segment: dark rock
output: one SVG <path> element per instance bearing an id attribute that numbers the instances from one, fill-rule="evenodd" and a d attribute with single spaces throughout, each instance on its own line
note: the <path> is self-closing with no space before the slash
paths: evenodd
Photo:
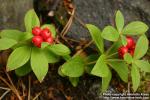
<path id="1" fill-rule="evenodd" d="M 131 21 L 139 20 L 143 21 L 150 26 L 150 1 L 148 0 L 87 0 L 89 1 L 81 0 L 74 0 L 74 2 L 76 6 L 76 13 L 77 17 L 85 23 L 89 23 L 93 24 L 97 26 L 101 29 L 102 29 L 107 25 L 114 25 L 114 15 L 115 13 L 118 9 L 121 10 L 124 15 L 125 19 L 126 24 L 127 23 Z M 86 29 L 81 26 L 77 20 L 75 20 L 70 30 L 69 35 L 71 37 L 78 39 L 83 38 L 90 39 L 89 33 L 88 33 Z M 148 35 L 150 38 L 150 33 Z"/>
<path id="2" fill-rule="evenodd" d="M 0 31 L 2 29 L 10 28 L 9 29 L 13 28 L 18 29 L 22 29 L 23 31 L 24 27 L 24 18 L 25 14 L 28 10 L 33 8 L 33 0 L 0 0 L 1 4 L 0 2 L 0 25 L 1 23 L 0 27 Z"/>

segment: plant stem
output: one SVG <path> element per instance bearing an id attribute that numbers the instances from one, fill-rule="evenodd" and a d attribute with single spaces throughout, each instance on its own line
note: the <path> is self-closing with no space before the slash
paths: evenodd
<path id="1" fill-rule="evenodd" d="M 94 64 L 98 61 L 97 60 L 93 61 L 86 64 L 89 65 Z"/>
<path id="2" fill-rule="evenodd" d="M 119 59 L 109 59 L 106 61 L 123 61 L 125 60 Z"/>
<path id="3" fill-rule="evenodd" d="M 113 56 L 118 54 L 118 52 L 116 52 L 108 56 L 107 57 L 107 58 L 111 58 Z"/>
<path id="4" fill-rule="evenodd" d="M 11 91 L 10 89 L 8 90 L 7 91 L 2 94 L 4 95 L 1 95 L 0 100 L 2 100 L 6 95 L 7 94 Z"/>
<path id="5" fill-rule="evenodd" d="M 93 40 L 90 41 L 90 42 L 83 47 L 84 48 L 80 50 L 75 53 L 74 56 L 79 55 L 85 50 L 83 49 L 85 49 L 90 46 L 93 42 Z"/>
<path id="6" fill-rule="evenodd" d="M 15 93 L 19 100 L 22 100 L 21 96 L 20 96 L 18 91 L 15 87 L 8 73 L 5 71 L 5 73 L 13 89 Z"/>
<path id="7" fill-rule="evenodd" d="M 112 46 L 111 44 L 111 47 L 106 51 L 106 55 L 108 55 L 113 47 L 115 46 L 115 44 L 114 42 Z"/>
<path id="8" fill-rule="evenodd" d="M 38 100 L 38 98 L 41 94 L 41 92 L 40 92 L 31 100 Z"/>
<path id="9" fill-rule="evenodd" d="M 28 94 L 28 100 L 32 99 L 31 98 L 30 94 L 31 82 L 31 77 L 29 75 L 29 85 L 28 89 L 29 87 Z"/>

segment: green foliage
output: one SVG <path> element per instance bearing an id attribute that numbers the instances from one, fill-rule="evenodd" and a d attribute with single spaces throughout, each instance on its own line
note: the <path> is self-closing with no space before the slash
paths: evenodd
<path id="1" fill-rule="evenodd" d="M 71 54 L 70 53 L 70 49 L 66 46 L 62 44 L 53 44 L 55 45 L 48 46 L 48 49 L 57 55 L 62 56 Z"/>
<path id="2" fill-rule="evenodd" d="M 113 60 L 109 60 L 108 63 L 111 67 L 112 68 L 116 71 L 122 80 L 122 81 L 127 82 L 128 82 L 128 67 L 125 61 L 118 61 L 114 60 L 113 62 Z"/>
<path id="3" fill-rule="evenodd" d="M 69 77 L 69 80 L 74 87 L 76 87 L 78 85 L 79 79 L 78 77 Z"/>
<path id="4" fill-rule="evenodd" d="M 130 55 L 132 54 L 126 53 L 124 56 L 124 60 L 129 64 L 131 64 L 133 60 L 132 56 Z"/>
<path id="5" fill-rule="evenodd" d="M 142 35 L 138 40 L 136 46 L 134 55 L 134 59 L 139 59 L 145 55 L 148 49 L 148 40 L 146 36 L 144 35 Z"/>
<path id="6" fill-rule="evenodd" d="M 27 41 L 31 39 L 32 39 L 33 35 L 32 33 L 28 32 L 24 32 L 24 36 L 23 36 L 21 41 Z"/>
<path id="7" fill-rule="evenodd" d="M 33 45 L 31 41 L 33 36 L 32 31 L 32 30 L 35 26 L 39 26 L 40 28 L 40 22 L 38 17 L 33 9 L 27 12 L 24 19 L 25 23 L 26 31 L 24 32 L 20 32 L 22 31 L 12 29 L 4 30 L 3 29 L 0 33 L 1 40 L 0 38 L 0 50 L 5 50 L 11 48 L 13 49 L 13 51 L 10 55 L 8 59 L 7 65 L 7 69 L 8 71 L 15 70 L 15 73 L 19 76 L 23 76 L 27 74 L 32 71 L 33 71 L 40 82 L 42 82 L 48 71 L 48 63 L 55 63 L 59 61 L 60 60 L 60 56 L 69 56 L 70 52 L 70 49 L 66 46 L 62 44 L 55 44 L 51 45 L 47 43 L 43 42 L 41 48 L 38 48 Z M 54 26 L 55 25 L 51 25 L 47 24 L 41 27 L 41 29 L 45 28 L 49 28 L 53 37 L 54 39 L 56 35 L 56 30 Z"/>
<path id="8" fill-rule="evenodd" d="M 105 92 L 109 86 L 112 76 L 111 70 L 114 70 L 118 74 L 122 81 L 128 82 L 128 74 L 131 68 L 131 74 L 133 91 L 135 92 L 138 88 L 140 84 L 140 71 L 150 72 L 150 63 L 142 59 L 148 50 L 148 40 L 146 36 L 145 37 L 145 33 L 148 29 L 148 26 L 144 23 L 139 21 L 135 21 L 128 24 L 124 27 L 124 18 L 123 14 L 119 11 L 116 12 L 115 21 L 116 28 L 112 26 L 106 26 L 101 33 L 101 31 L 99 28 L 95 26 L 90 24 L 86 24 L 87 29 L 88 29 L 93 40 L 100 52 L 100 54 L 94 55 L 92 54 L 85 59 L 81 55 L 77 53 L 72 57 L 70 56 L 71 52 L 69 48 L 63 44 L 55 44 L 50 45 L 47 43 L 43 42 L 41 48 L 34 47 L 31 41 L 33 36 L 32 33 L 32 29 L 36 26 L 40 26 L 40 22 L 38 17 L 33 9 L 28 11 L 24 18 L 26 30 L 26 32 L 22 32 L 17 30 L 10 29 L 1 31 L 0 36 L 1 37 L 0 42 L 0 50 L 5 50 L 10 48 L 14 49 L 8 59 L 7 66 L 7 71 L 15 70 L 15 73 L 19 76 L 23 76 L 27 74 L 32 71 L 33 71 L 39 81 L 42 82 L 48 71 L 49 63 L 56 63 L 62 58 L 67 61 L 63 65 L 58 68 L 58 74 L 64 77 L 68 77 L 70 82 L 74 87 L 78 85 L 79 79 L 84 73 L 85 71 L 91 75 L 91 74 L 102 78 L 102 92 Z M 126 35 L 140 36 L 136 44 L 134 55 L 133 57 L 128 53 L 124 54 L 124 59 L 118 59 L 118 48 L 123 45 L 126 46 L 127 44 Z M 54 39 L 56 36 L 56 30 L 54 25 L 45 24 L 47 25 L 41 25 L 41 29 L 45 28 L 49 28 Z M 109 41 L 114 42 L 108 50 L 104 50 L 105 46 L 104 45 L 104 39 Z"/>
<path id="9" fill-rule="evenodd" d="M 7 38 L 3 38 L 1 39 L 0 40 L 0 50 L 4 50 L 8 49 L 17 44 L 17 41 L 12 39 Z"/>
<path id="10" fill-rule="evenodd" d="M 24 76 L 28 74 L 28 73 L 32 71 L 31 67 L 29 62 L 26 63 L 26 64 L 19 68 L 15 70 L 16 75 L 20 76 Z"/>
<path id="11" fill-rule="evenodd" d="M 135 21 L 128 24 L 124 27 L 124 19 L 123 14 L 119 11 L 117 11 L 115 19 L 116 25 L 116 29 L 112 26 L 106 26 L 103 30 L 101 34 L 102 38 L 98 39 L 98 33 L 93 39 L 93 35 L 95 31 L 96 33 L 97 28 L 95 29 L 92 27 L 88 27 L 88 30 L 93 30 L 91 31 L 90 31 L 93 41 L 98 41 L 96 42 L 95 43 L 97 47 L 98 47 L 97 43 L 103 40 L 103 39 L 114 42 L 110 48 L 105 52 L 101 52 L 101 54 L 97 61 L 96 59 L 95 61 L 96 63 L 95 65 L 91 64 L 95 67 L 91 67 L 88 69 L 91 74 L 97 76 L 102 77 L 102 92 L 105 92 L 107 89 L 112 76 L 110 71 L 111 71 L 109 67 L 116 71 L 122 80 L 122 81 L 127 82 L 129 81 L 128 78 L 129 69 L 127 68 L 131 67 L 131 74 L 133 89 L 135 92 L 140 84 L 140 72 L 139 67 L 142 71 L 147 72 L 149 72 L 150 70 L 150 66 L 149 62 L 144 60 L 140 60 L 146 53 L 148 49 L 148 40 L 146 36 L 143 34 L 148 30 L 148 26 L 144 23 L 139 21 Z M 127 41 L 126 36 L 130 36 L 131 35 L 136 36 L 134 35 L 140 36 L 136 44 L 134 55 L 133 57 L 128 53 L 127 52 L 124 56 L 124 59 L 118 59 L 118 48 L 123 45 L 125 46 L 127 45 Z"/>
<path id="12" fill-rule="evenodd" d="M 49 43 L 45 42 L 42 42 L 41 47 L 43 49 L 49 46 Z"/>
<path id="13" fill-rule="evenodd" d="M 97 61 L 97 60 L 99 57 L 100 56 L 96 54 L 92 54 L 90 55 L 85 59 L 86 63 L 85 70 L 86 73 L 91 74 L 91 72 L 95 64 L 93 62 Z M 93 63 L 90 63 L 91 62 Z"/>
<path id="14" fill-rule="evenodd" d="M 102 92 L 104 92 L 108 89 L 110 81 L 111 81 L 112 75 L 110 70 L 108 70 L 108 76 L 106 77 L 102 77 Z"/>
<path id="15" fill-rule="evenodd" d="M 83 75 L 84 71 L 84 65 L 85 67 L 84 63 L 83 58 L 80 57 L 80 56 L 76 56 L 72 58 L 65 63 L 61 66 L 61 71 L 65 76 L 74 77 L 79 77 Z"/>
<path id="16" fill-rule="evenodd" d="M 59 61 L 60 59 L 60 57 L 49 50 L 50 49 L 45 48 L 43 51 L 45 56 L 47 59 L 49 63 L 55 63 Z"/>
<path id="17" fill-rule="evenodd" d="M 41 49 L 39 49 L 35 47 L 32 48 L 31 58 L 31 62 L 29 63 L 31 63 L 31 67 L 37 78 L 41 83 L 42 81 L 46 75 L 48 71 L 48 61 L 45 56 Z"/>
<path id="18" fill-rule="evenodd" d="M 120 41 L 116 41 L 118 42 L 114 42 L 112 45 L 106 52 L 107 55 L 111 55 L 118 52 L 118 48 L 122 45 L 122 42 Z"/>
<path id="19" fill-rule="evenodd" d="M 67 61 L 72 58 L 71 57 L 70 55 L 65 55 L 64 54 L 63 59 Z"/>
<path id="20" fill-rule="evenodd" d="M 31 52 L 31 47 L 25 46 L 21 47 L 20 47 L 14 50 L 11 54 L 8 59 L 7 66 L 7 71 L 15 70 L 16 69 L 22 66 L 29 61 Z"/>
<path id="21" fill-rule="evenodd" d="M 101 36 L 101 30 L 95 26 L 90 24 L 88 24 L 86 25 L 91 35 L 93 40 L 100 51 L 102 53 L 104 53 L 104 45 L 103 40 Z"/>
<path id="22" fill-rule="evenodd" d="M 134 63 L 135 65 L 145 72 L 150 72 L 150 65 L 148 61 L 142 60 L 135 60 Z"/>
<path id="23" fill-rule="evenodd" d="M 135 21 L 133 22 L 132 22 L 125 26 L 125 28 L 123 30 L 123 34 L 126 35 L 138 35 L 143 34 L 148 30 L 148 26 L 144 23 L 139 21 Z"/>
<path id="24" fill-rule="evenodd" d="M 107 40 L 112 41 L 117 41 L 119 38 L 119 34 L 115 28 L 111 26 L 106 26 L 102 32 L 102 37 Z"/>
<path id="25" fill-rule="evenodd" d="M 133 64 L 132 63 L 131 71 L 131 75 L 133 88 L 134 92 L 136 91 L 140 84 L 140 76 L 139 69 Z"/>
<path id="26" fill-rule="evenodd" d="M 118 10 L 116 14 L 116 16 L 115 20 L 117 29 L 120 34 L 124 26 L 124 17 L 120 11 Z"/>
<path id="27" fill-rule="evenodd" d="M 58 69 L 58 74 L 62 77 L 66 77 L 62 72 L 62 70 L 61 72 L 62 67 L 61 65 Z"/>
<path id="28" fill-rule="evenodd" d="M 98 59 L 94 67 L 91 72 L 91 74 L 92 74 L 96 76 L 103 77 L 107 77 L 108 75 L 109 69 L 105 61 L 106 58 L 105 55 L 101 55 Z"/>
<path id="29" fill-rule="evenodd" d="M 127 44 L 127 40 L 125 36 L 123 35 L 121 35 L 121 41 L 124 46 L 128 45 Z"/>
<path id="30" fill-rule="evenodd" d="M 38 17 L 33 9 L 31 10 L 29 10 L 26 14 L 24 20 L 27 33 L 28 32 L 32 32 L 32 28 L 34 28 L 36 26 L 40 26 L 40 22 Z"/>
<path id="31" fill-rule="evenodd" d="M 24 33 L 20 31 L 12 29 L 8 29 L 10 30 L 2 30 L 1 34 L 0 32 L 0 37 L 3 38 L 7 38 L 12 39 L 17 41 L 21 41 L 23 39 Z"/>

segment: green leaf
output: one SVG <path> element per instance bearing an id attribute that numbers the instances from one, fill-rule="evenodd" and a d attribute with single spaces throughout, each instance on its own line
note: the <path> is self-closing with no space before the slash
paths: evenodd
<path id="1" fill-rule="evenodd" d="M 65 77 L 65 75 L 63 74 L 61 70 L 62 66 L 61 65 L 58 69 L 58 73 L 61 77 Z"/>
<path id="2" fill-rule="evenodd" d="M 127 44 L 127 40 L 125 36 L 121 35 L 121 40 L 123 45 L 126 46 Z"/>
<path id="3" fill-rule="evenodd" d="M 108 76 L 106 77 L 102 77 L 102 92 L 106 92 L 107 88 L 108 89 L 110 81 L 111 81 L 112 75 L 110 70 L 108 70 Z"/>
<path id="4" fill-rule="evenodd" d="M 126 63 L 124 62 L 126 61 L 108 61 L 108 63 L 118 74 L 122 80 L 122 81 L 127 82 L 128 82 L 128 67 Z"/>
<path id="5" fill-rule="evenodd" d="M 69 77 L 69 80 L 74 87 L 76 87 L 78 85 L 79 79 L 78 77 Z"/>
<path id="6" fill-rule="evenodd" d="M 26 64 L 19 68 L 15 70 L 16 75 L 20 76 L 24 76 L 31 72 L 32 70 L 30 65 L 31 64 L 27 62 Z"/>
<path id="7" fill-rule="evenodd" d="M 46 24 L 41 27 L 42 29 L 47 28 L 51 31 L 53 39 L 54 38 L 56 37 L 56 30 L 54 25 L 50 24 Z"/>
<path id="8" fill-rule="evenodd" d="M 148 26 L 144 23 L 139 21 L 135 21 L 133 22 L 132 22 L 125 26 L 125 27 L 122 32 L 123 34 L 128 35 L 139 35 L 144 33 L 148 30 Z"/>
<path id="9" fill-rule="evenodd" d="M 31 55 L 31 67 L 37 78 L 41 83 L 42 81 L 46 75 L 48 71 L 48 63 L 47 59 L 44 54 L 42 50 L 38 48 L 34 47 L 33 47 Z"/>
<path id="10" fill-rule="evenodd" d="M 27 44 L 27 42 L 20 42 L 18 43 L 12 47 L 11 48 L 12 50 L 16 50 L 14 49 L 25 46 L 29 46 L 31 45 Z"/>
<path id="11" fill-rule="evenodd" d="M 134 62 L 137 67 L 138 67 L 145 72 L 150 72 L 150 65 L 148 61 L 142 60 L 135 60 Z"/>
<path id="12" fill-rule="evenodd" d="M 63 58 L 66 62 L 67 61 L 71 59 L 71 56 L 69 55 L 64 55 Z"/>
<path id="13" fill-rule="evenodd" d="M 24 36 L 22 37 L 22 41 L 26 41 L 27 40 L 32 39 L 33 35 L 32 33 L 28 32 L 24 32 Z"/>
<path id="14" fill-rule="evenodd" d="M 1 39 L 0 40 L 0 50 L 4 50 L 8 49 L 17 44 L 17 41 L 12 39 L 7 38 L 3 38 Z"/>
<path id="15" fill-rule="evenodd" d="M 139 69 L 135 66 L 137 65 L 132 64 L 131 71 L 131 75 L 132 83 L 133 87 L 132 85 L 134 92 L 138 89 L 138 88 L 140 84 L 140 76 Z"/>
<path id="16" fill-rule="evenodd" d="M 122 46 L 122 42 L 120 41 L 116 41 L 118 42 L 114 42 L 112 46 L 108 49 L 106 53 L 107 53 L 108 56 L 118 52 L 118 48 L 121 46 Z M 117 57 L 118 57 L 118 56 L 117 55 Z"/>
<path id="17" fill-rule="evenodd" d="M 46 48 L 43 50 L 43 51 L 45 55 L 46 59 L 47 57 L 48 63 L 55 63 L 59 61 L 60 59 L 61 58 Z"/>
<path id="18" fill-rule="evenodd" d="M 102 54 L 104 51 L 104 47 L 103 38 L 101 36 L 101 30 L 95 26 L 90 24 L 86 24 L 87 27 L 91 35 L 93 40 L 100 51 Z"/>
<path id="19" fill-rule="evenodd" d="M 91 74 L 91 72 L 96 62 L 99 57 L 100 56 L 96 54 L 92 54 L 88 56 L 88 58 L 87 56 L 85 60 L 86 62 L 85 71 L 89 74 Z"/>
<path id="20" fill-rule="evenodd" d="M 47 47 L 48 45 L 49 47 L 49 43 L 45 42 L 42 42 L 41 47 L 43 49 Z"/>
<path id="21" fill-rule="evenodd" d="M 18 41 L 22 40 L 22 38 L 24 35 L 24 33 L 20 31 L 12 29 L 8 29 L 10 30 L 5 30 L 1 31 L 0 35 L 2 39 L 3 38 L 7 38 L 12 39 Z"/>
<path id="22" fill-rule="evenodd" d="M 106 63 L 105 62 L 105 55 L 101 55 L 97 61 L 94 67 L 91 72 L 91 74 L 92 74 L 99 77 L 107 77 L 108 75 L 109 69 Z"/>
<path id="23" fill-rule="evenodd" d="M 134 55 L 135 60 L 136 59 L 139 59 L 145 55 L 148 49 L 148 40 L 146 36 L 144 35 L 142 35 L 138 40 L 136 44 Z"/>
<path id="24" fill-rule="evenodd" d="M 84 68 L 85 64 L 84 63 L 83 58 L 80 57 L 80 56 L 76 56 L 74 57 L 66 62 L 66 63 L 61 66 L 61 72 L 65 75 L 71 77 L 80 77 L 84 72 Z"/>
<path id="25" fill-rule="evenodd" d="M 133 60 L 131 54 L 127 53 L 124 55 L 124 60 L 129 64 L 131 64 Z"/>
<path id="26" fill-rule="evenodd" d="M 91 62 L 92 62 L 96 61 L 99 57 L 99 55 L 97 54 L 92 54 L 88 56 L 87 56 L 85 60 L 86 60 L 87 64 Z"/>
<path id="27" fill-rule="evenodd" d="M 124 26 L 124 17 L 120 11 L 118 10 L 116 14 L 116 18 L 115 19 L 116 25 L 118 32 L 121 32 Z"/>
<path id="28" fill-rule="evenodd" d="M 102 34 L 101 34 L 104 39 L 111 41 L 117 41 L 119 38 L 119 34 L 116 29 L 111 26 L 106 26 L 103 31 Z"/>
<path id="29" fill-rule="evenodd" d="M 32 32 L 32 28 L 34 28 L 36 26 L 40 26 L 40 22 L 38 16 L 37 16 L 35 11 L 32 9 L 33 10 L 29 10 L 26 14 L 24 20 L 27 33 L 28 32 Z"/>
<path id="30" fill-rule="evenodd" d="M 50 50 L 54 53 L 60 56 L 69 55 L 71 53 L 69 48 L 66 46 L 62 44 L 53 44 L 55 45 L 48 46 L 49 51 Z"/>
<path id="31" fill-rule="evenodd" d="M 22 66 L 29 61 L 31 52 L 31 47 L 25 46 L 21 47 L 20 47 L 14 50 L 11 54 L 8 59 L 7 66 L 7 71 L 15 70 L 16 69 Z"/>

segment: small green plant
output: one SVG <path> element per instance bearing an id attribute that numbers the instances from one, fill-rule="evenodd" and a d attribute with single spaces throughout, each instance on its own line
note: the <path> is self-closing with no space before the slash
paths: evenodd
<path id="1" fill-rule="evenodd" d="M 112 26 L 107 26 L 104 28 L 102 32 L 101 31 L 100 29 L 93 25 L 89 24 L 86 25 L 91 34 L 92 38 L 99 50 L 100 56 L 97 61 L 92 70 L 91 69 L 91 74 L 102 78 L 102 92 L 106 91 L 108 87 L 112 77 L 111 69 L 112 71 L 112 69 L 116 71 L 122 80 L 123 81 L 127 83 L 128 82 L 129 82 L 128 78 L 131 76 L 132 81 L 132 85 L 133 91 L 136 91 L 140 84 L 140 71 L 149 72 L 150 72 L 150 65 L 148 61 L 144 60 L 142 60 L 142 58 L 146 53 L 148 49 L 148 40 L 145 34 L 144 33 L 148 30 L 148 26 L 142 22 L 140 21 L 135 21 L 130 23 L 124 27 L 124 18 L 121 12 L 119 11 L 117 11 L 115 20 L 116 24 L 116 29 Z M 104 47 L 104 39 L 110 41 L 114 42 L 112 46 L 105 52 Z M 136 44 L 135 45 L 133 38 L 130 36 L 135 36 L 139 37 Z"/>
<path id="2" fill-rule="evenodd" d="M 68 57 L 67 62 L 60 66 L 59 70 L 59 74 L 64 77 L 65 76 L 69 77 L 69 79 L 73 86 L 77 86 L 78 80 L 79 82 L 79 77 L 83 75 L 84 72 L 97 76 L 102 78 L 102 92 L 105 92 L 108 88 L 110 82 L 112 78 L 112 73 L 110 71 L 115 70 L 120 77 L 123 82 L 128 83 L 130 79 L 129 79 L 131 75 L 133 91 L 136 91 L 140 84 L 140 71 L 149 72 L 150 72 L 150 65 L 148 61 L 144 60 L 142 60 L 143 57 L 146 53 L 148 49 L 148 40 L 144 33 L 148 30 L 148 26 L 142 22 L 140 21 L 135 21 L 130 23 L 124 27 L 124 18 L 121 12 L 117 10 L 116 17 L 115 21 L 116 23 L 116 29 L 112 26 L 106 26 L 102 31 L 94 25 L 88 24 L 86 26 L 90 33 L 92 38 L 98 49 L 99 53 L 100 54 L 94 55 L 96 54 L 91 54 L 87 57 L 82 58 L 79 54 L 72 57 Z M 112 46 L 109 49 L 105 50 L 104 39 L 113 42 Z M 136 37 L 140 37 L 139 38 L 136 43 L 135 41 L 132 37 L 132 36 Z"/>
<path id="3" fill-rule="evenodd" d="M 34 10 L 29 10 L 26 14 L 24 20 L 25 24 L 26 32 L 22 32 L 18 30 L 11 29 L 3 30 L 0 33 L 0 38 L 1 36 L 0 43 L 0 50 L 5 50 L 11 48 L 13 51 L 10 55 L 8 59 L 7 66 L 7 71 L 10 71 L 15 70 L 16 74 L 20 76 L 23 76 L 27 74 L 32 71 L 34 72 L 37 78 L 40 82 L 43 80 L 46 75 L 48 71 L 48 67 L 49 67 L 48 63 L 55 63 L 59 61 L 60 57 L 61 56 L 65 56 L 70 54 L 70 51 L 68 47 L 62 44 L 58 44 L 53 40 L 55 40 L 56 32 L 55 27 L 51 24 L 47 24 L 40 26 L 40 22 L 39 19 Z"/>
<path id="4" fill-rule="evenodd" d="M 61 66 L 60 67 L 58 71 L 59 75 L 61 75 L 63 77 L 67 76 L 68 77 L 70 82 L 71 82 L 74 87 L 76 87 L 79 81 L 79 77 L 83 75 L 84 73 L 85 62 L 83 58 L 79 55 L 76 55 L 72 57 L 67 57 L 66 62 Z"/>

